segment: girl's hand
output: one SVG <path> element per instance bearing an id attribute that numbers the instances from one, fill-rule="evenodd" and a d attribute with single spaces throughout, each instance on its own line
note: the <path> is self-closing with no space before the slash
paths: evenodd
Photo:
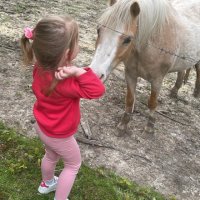
<path id="1" fill-rule="evenodd" d="M 65 66 L 63 67 L 58 68 L 58 69 L 55 73 L 55 75 L 56 79 L 61 80 L 62 80 L 69 77 L 76 76 L 76 77 L 81 75 L 85 73 L 87 71 L 82 68 L 79 68 L 75 66 Z"/>

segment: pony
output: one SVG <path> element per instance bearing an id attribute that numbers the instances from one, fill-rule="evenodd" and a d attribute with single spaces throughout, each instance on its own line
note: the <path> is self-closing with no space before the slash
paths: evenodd
<path id="1" fill-rule="evenodd" d="M 127 87 L 127 91 L 125 103 L 125 111 L 118 126 L 121 131 L 126 132 L 128 123 L 134 110 L 136 87 L 138 76 L 144 79 L 151 83 L 151 92 L 148 101 L 149 114 L 147 124 L 145 128 L 146 133 L 154 133 L 155 117 L 155 113 L 157 105 L 157 101 L 163 80 L 167 73 L 174 72 L 178 72 L 177 81 L 171 93 L 176 96 L 185 76 L 194 65 L 196 69 L 196 80 L 194 92 L 194 96 L 197 97 L 200 95 L 200 0 L 114 0 L 110 0 L 109 5 L 98 20 L 97 34 L 98 34 L 95 47 L 95 52 L 90 66 L 104 82 L 113 70 L 119 63 L 123 62 L 125 67 L 125 76 Z"/>

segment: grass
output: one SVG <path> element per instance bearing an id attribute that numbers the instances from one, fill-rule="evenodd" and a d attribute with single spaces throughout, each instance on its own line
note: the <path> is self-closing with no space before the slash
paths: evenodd
<path id="1" fill-rule="evenodd" d="M 0 122 L 0 200 L 52 200 L 54 196 L 53 193 L 46 195 L 40 195 L 36 192 L 41 179 L 40 168 L 40 164 L 44 151 L 42 145 L 38 139 L 31 139 L 18 134 L 13 130 L 6 127 Z M 124 178 L 117 176 L 112 172 L 103 168 L 91 169 L 87 165 L 83 164 L 78 175 L 69 198 L 72 200 L 167 200 L 164 196 L 154 191 L 153 189 L 141 187 L 134 183 Z M 59 164 L 57 168 L 57 174 L 62 170 L 62 163 Z M 172 200 L 173 198 L 168 198 Z"/>

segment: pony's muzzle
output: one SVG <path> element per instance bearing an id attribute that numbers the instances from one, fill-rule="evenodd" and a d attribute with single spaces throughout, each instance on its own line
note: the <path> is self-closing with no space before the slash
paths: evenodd
<path id="1" fill-rule="evenodd" d="M 104 74 L 101 74 L 99 78 L 103 81 L 105 76 Z"/>

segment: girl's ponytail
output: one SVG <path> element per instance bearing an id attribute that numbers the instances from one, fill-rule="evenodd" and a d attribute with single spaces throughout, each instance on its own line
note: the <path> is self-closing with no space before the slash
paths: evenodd
<path id="1" fill-rule="evenodd" d="M 24 64 L 28 66 L 28 65 L 33 64 L 33 58 L 34 58 L 33 54 L 32 45 L 29 39 L 29 38 L 26 37 L 24 33 L 21 38 L 21 45 L 23 57 L 23 60 Z"/>

